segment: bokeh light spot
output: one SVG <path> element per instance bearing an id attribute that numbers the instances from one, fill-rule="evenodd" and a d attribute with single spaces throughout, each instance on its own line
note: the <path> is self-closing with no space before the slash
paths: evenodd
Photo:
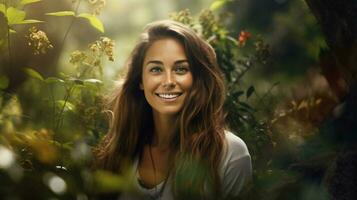
<path id="1" fill-rule="evenodd" d="M 67 186 L 65 181 L 60 177 L 56 175 L 50 175 L 47 181 L 47 183 L 49 187 L 54 193 L 58 194 L 62 194 L 66 192 Z"/>
<path id="2" fill-rule="evenodd" d="M 10 167 L 14 162 L 15 161 L 13 152 L 7 148 L 3 146 L 0 146 L 0 168 L 6 169 Z"/>

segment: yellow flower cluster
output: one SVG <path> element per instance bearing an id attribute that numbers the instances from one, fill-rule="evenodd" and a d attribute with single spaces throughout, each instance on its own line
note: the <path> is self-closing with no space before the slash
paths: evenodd
<path id="1" fill-rule="evenodd" d="M 85 52 L 77 50 L 73 52 L 72 52 L 70 56 L 70 60 L 69 62 L 73 64 L 80 63 L 84 61 L 87 57 Z"/>
<path id="2" fill-rule="evenodd" d="M 205 38 L 209 39 L 212 35 L 221 34 L 223 33 L 217 31 L 220 31 L 219 22 L 214 14 L 211 10 L 206 9 L 202 11 L 199 16 L 199 21 L 201 25 L 202 29 L 202 34 L 204 37 Z"/>
<path id="3" fill-rule="evenodd" d="M 34 51 L 34 54 L 37 55 L 41 53 L 44 54 L 46 53 L 48 49 L 52 49 L 53 47 L 53 46 L 49 40 L 45 32 L 37 29 L 36 27 L 31 27 L 29 30 L 30 33 L 29 36 L 27 36 L 29 39 L 28 45 L 33 47 Z"/>
<path id="4" fill-rule="evenodd" d="M 107 37 L 100 37 L 100 39 L 89 45 L 89 49 L 93 52 L 95 53 L 98 52 L 104 52 L 110 61 L 114 61 L 114 52 L 115 42 L 109 38 Z"/>

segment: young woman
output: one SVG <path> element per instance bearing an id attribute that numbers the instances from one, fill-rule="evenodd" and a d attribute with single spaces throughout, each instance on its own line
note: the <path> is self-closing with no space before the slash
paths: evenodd
<path id="1" fill-rule="evenodd" d="M 250 155 L 245 144 L 242 140 L 225 129 L 223 105 L 225 98 L 225 92 L 224 81 L 218 65 L 213 48 L 193 31 L 182 24 L 172 21 L 166 20 L 152 23 L 147 26 L 139 42 L 134 49 L 127 64 L 128 70 L 123 84 L 115 94 L 111 105 L 112 117 L 109 132 L 98 147 L 96 155 L 96 164 L 97 168 L 108 170 L 121 174 L 132 172 L 136 192 L 121 192 L 119 200 L 150 199 L 219 199 L 233 197 L 238 195 L 243 185 L 251 176 L 252 171 Z"/>

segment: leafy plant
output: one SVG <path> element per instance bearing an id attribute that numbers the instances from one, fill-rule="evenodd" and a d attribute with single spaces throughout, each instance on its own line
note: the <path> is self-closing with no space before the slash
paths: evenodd
<path id="1" fill-rule="evenodd" d="M 70 73 L 60 73 L 54 76 L 46 77 L 31 67 L 22 68 L 24 72 L 29 78 L 24 85 L 22 94 L 29 94 L 24 96 L 20 96 L 1 91 L 0 102 L 0 178 L 7 187 L 1 186 L 1 194 L 3 198 L 38 199 L 45 199 L 57 197 L 63 199 L 73 199 L 79 196 L 85 197 L 93 191 L 94 179 L 102 182 L 106 180 L 100 173 L 92 176 L 90 172 L 91 148 L 105 132 L 107 123 L 104 118 L 102 102 L 103 98 L 103 68 L 104 56 L 110 61 L 114 61 L 114 42 L 106 37 L 102 37 L 88 45 L 88 49 L 82 51 L 78 50 L 71 54 L 70 62 L 74 67 L 75 71 Z M 1 36 L 1 41 L 10 41 L 10 33 L 16 33 L 16 25 L 39 23 L 44 21 L 26 19 L 26 13 L 23 9 L 26 5 L 38 2 L 41 0 L 23 0 L 21 1 L 7 1 L 0 5 L 0 11 L 4 14 L 7 24 L 7 34 Z M 99 10 L 92 14 L 88 13 L 77 13 L 81 0 L 76 3 L 75 11 L 63 11 L 47 13 L 47 15 L 59 17 L 74 17 L 63 39 L 63 43 L 59 45 L 60 52 L 75 19 L 82 18 L 87 19 L 93 27 L 104 33 L 104 27 L 102 23 L 97 17 Z M 34 54 L 45 54 L 48 49 L 55 48 L 51 43 L 45 32 L 33 26 L 29 30 L 28 41 L 34 50 Z M 10 83 L 6 75 L 0 75 L 0 89 L 6 89 Z M 11 43 L 6 42 L 7 50 L 11 66 Z M 39 106 L 35 113 L 28 113 L 34 102 Z M 30 190 L 17 189 L 18 187 L 26 187 Z"/>

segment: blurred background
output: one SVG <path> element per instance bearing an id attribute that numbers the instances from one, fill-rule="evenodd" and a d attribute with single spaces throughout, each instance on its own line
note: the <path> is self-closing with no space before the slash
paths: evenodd
<path id="1" fill-rule="evenodd" d="M 106 114 L 104 109 L 105 99 L 111 92 L 124 69 L 126 60 L 146 24 L 156 20 L 171 18 L 186 24 L 194 29 L 215 48 L 219 63 L 225 76 L 228 90 L 226 108 L 228 112 L 227 121 L 231 130 L 246 142 L 252 155 L 254 172 L 253 180 L 243 191 L 240 199 L 355 199 L 356 193 L 353 189 L 356 183 L 356 112 L 356 24 L 353 20 L 356 14 L 357 6 L 353 0 L 341 2 L 313 0 L 135 0 L 129 1 L 119 0 L 1 0 L 0 5 L 0 168 L 0 193 L 3 199 L 89 199 L 92 194 L 114 192 L 131 189 L 126 177 L 103 172 L 91 172 L 91 151 L 108 129 Z"/>

